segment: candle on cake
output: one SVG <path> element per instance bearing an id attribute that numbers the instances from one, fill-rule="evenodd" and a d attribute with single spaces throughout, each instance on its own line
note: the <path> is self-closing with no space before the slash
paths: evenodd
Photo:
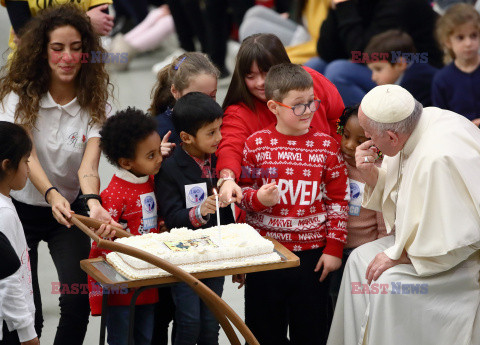
<path id="1" fill-rule="evenodd" d="M 220 246 L 221 242 L 221 238 L 220 221 L 219 202 L 219 198 L 217 190 L 214 188 L 213 187 L 213 192 L 215 196 L 216 208 L 217 223 L 218 233 L 218 243 Z"/>

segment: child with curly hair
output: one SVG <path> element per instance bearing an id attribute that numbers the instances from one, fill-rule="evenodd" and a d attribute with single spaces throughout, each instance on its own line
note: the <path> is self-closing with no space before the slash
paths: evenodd
<path id="1" fill-rule="evenodd" d="M 340 269 L 332 273 L 330 283 L 330 294 L 335 304 L 338 294 L 345 264 L 351 252 L 360 245 L 370 242 L 387 235 L 382 213 L 372 210 L 367 209 L 361 206 L 363 197 L 365 183 L 357 169 L 355 159 L 355 153 L 357 146 L 368 140 L 363 129 L 360 125 L 358 119 L 358 105 L 345 108 L 345 109 L 337 124 L 337 132 L 341 136 L 341 149 L 347 168 L 349 180 L 350 194 L 347 228 L 347 240 L 343 252 L 342 265 Z M 380 165 L 382 154 L 378 152 L 379 158 L 378 165 Z"/>
<path id="2" fill-rule="evenodd" d="M 159 231 L 159 220 L 157 216 L 157 204 L 154 192 L 154 182 L 153 175 L 157 174 L 162 163 L 161 140 L 156 130 L 156 123 L 154 119 L 141 111 L 130 107 L 125 110 L 118 112 L 107 120 L 101 131 L 101 147 L 108 160 L 118 168 L 108 186 L 101 194 L 102 203 L 114 220 L 123 224 L 127 231 L 135 235 L 140 235 Z M 110 345 L 127 344 L 128 334 L 129 306 L 133 292 L 109 295 L 109 309 L 107 315 L 107 341 Z M 152 339 L 154 323 L 154 305 L 158 300 L 158 294 L 156 289 L 150 289 L 141 293 L 136 301 L 134 338 L 136 344 L 150 344 Z M 93 278 L 89 277 L 91 315 L 98 315 L 102 313 L 102 290 L 95 287 Z M 105 256 L 109 251 L 99 249 L 94 241 L 90 254 L 90 258 Z"/>

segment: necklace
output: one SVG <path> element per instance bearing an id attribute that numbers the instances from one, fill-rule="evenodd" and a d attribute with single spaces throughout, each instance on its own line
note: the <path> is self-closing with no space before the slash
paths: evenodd
<path id="1" fill-rule="evenodd" d="M 398 183 L 397 189 L 397 193 L 395 203 L 394 220 L 394 224 L 393 228 L 395 229 L 396 232 L 396 223 L 395 225 L 396 219 L 397 209 L 398 205 L 398 201 L 400 185 L 400 177 L 402 173 L 403 167 L 403 156 L 404 158 L 403 152 L 403 148 L 400 152 L 399 167 L 398 166 L 397 181 L 397 185 Z"/>

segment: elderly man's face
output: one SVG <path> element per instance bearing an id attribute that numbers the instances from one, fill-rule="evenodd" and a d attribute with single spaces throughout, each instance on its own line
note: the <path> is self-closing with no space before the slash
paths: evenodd
<path id="1" fill-rule="evenodd" d="M 376 147 L 384 154 L 388 156 L 395 156 L 399 152 L 399 148 L 392 143 L 392 138 L 388 132 L 378 133 L 374 129 L 370 124 L 366 115 L 365 115 L 362 110 L 359 106 L 358 114 L 358 118 L 360 126 L 364 129 L 365 135 L 366 137 L 371 139 Z"/>

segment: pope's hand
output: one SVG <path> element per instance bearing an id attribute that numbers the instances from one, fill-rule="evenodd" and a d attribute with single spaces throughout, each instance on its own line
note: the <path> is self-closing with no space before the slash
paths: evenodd
<path id="1" fill-rule="evenodd" d="M 390 268 L 400 264 L 411 264 L 411 262 L 407 255 L 405 251 L 404 251 L 401 256 L 398 260 L 393 260 L 388 257 L 384 252 L 378 253 L 375 257 L 370 263 L 366 271 L 366 276 L 369 286 L 372 281 L 376 281 L 380 277 L 382 273 Z"/>
<path id="2" fill-rule="evenodd" d="M 373 140 L 369 140 L 356 147 L 355 158 L 356 166 L 362 177 L 368 186 L 373 188 L 376 184 L 378 179 L 378 169 L 375 164 L 375 162 L 378 157 L 378 155 L 375 148 L 372 148 L 373 144 Z"/>

